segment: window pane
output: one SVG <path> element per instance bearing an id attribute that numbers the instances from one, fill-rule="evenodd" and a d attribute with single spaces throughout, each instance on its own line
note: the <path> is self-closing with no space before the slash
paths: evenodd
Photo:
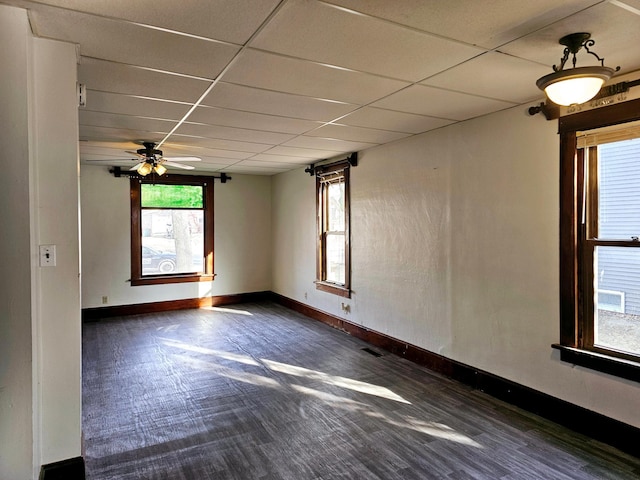
<path id="1" fill-rule="evenodd" d="M 595 290 L 594 301 L 594 345 L 640 355 L 640 248 L 626 247 L 601 247 L 596 247 L 594 258 L 594 286 Z"/>
<path id="2" fill-rule="evenodd" d="M 141 207 L 164 208 L 204 208 L 203 195 L 203 186 L 185 185 L 157 184 L 141 184 Z"/>
<path id="3" fill-rule="evenodd" d="M 345 284 L 345 239 L 344 234 L 326 234 L 326 280 L 330 282 L 341 284 Z"/>
<path id="4" fill-rule="evenodd" d="M 599 186 L 598 211 L 598 237 L 602 239 L 629 239 L 633 236 L 640 236 L 640 172 L 640 139 L 634 139 L 625 141 L 606 144 L 598 146 Z"/>
<path id="5" fill-rule="evenodd" d="M 330 183 L 328 187 L 328 231 L 345 231 L 345 204 L 344 200 L 345 194 L 345 185 L 343 181 L 339 182 Z"/>
<path id="6" fill-rule="evenodd" d="M 142 211 L 142 275 L 155 275 L 162 274 L 204 272 L 204 216 L 202 210 L 188 210 L 166 209 L 159 210 L 147 209 Z"/>

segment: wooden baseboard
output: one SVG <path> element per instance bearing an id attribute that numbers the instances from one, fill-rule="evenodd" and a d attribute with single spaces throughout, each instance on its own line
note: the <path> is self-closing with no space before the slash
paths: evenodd
<path id="1" fill-rule="evenodd" d="M 503 378 L 450 359 L 408 343 L 349 322 L 345 320 L 279 294 L 271 293 L 271 299 L 279 304 L 352 335 L 380 348 L 393 353 L 474 388 L 575 431 L 615 447 L 622 451 L 640 458 L 640 429 Z"/>
<path id="2" fill-rule="evenodd" d="M 75 458 L 69 459 L 49 464 L 43 465 L 40 472 L 39 480 L 85 480 L 85 466 L 83 457 L 77 457 Z"/>
<path id="3" fill-rule="evenodd" d="M 270 298 L 271 292 L 254 292 L 250 293 L 246 293 L 208 297 L 146 303 L 82 309 L 82 321 L 94 321 L 105 318 L 168 311 L 198 308 L 242 303 L 262 301 L 266 300 Z"/>

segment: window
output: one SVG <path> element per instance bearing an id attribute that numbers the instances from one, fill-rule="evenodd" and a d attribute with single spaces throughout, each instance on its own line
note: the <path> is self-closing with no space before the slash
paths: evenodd
<path id="1" fill-rule="evenodd" d="M 177 175 L 176 176 L 148 179 L 131 179 L 131 285 L 142 285 L 213 280 L 213 178 Z"/>
<path id="2" fill-rule="evenodd" d="M 560 344 L 553 346 L 561 350 L 561 359 L 640 382 L 640 121 L 640 99 L 560 118 L 561 146 L 560 191 Z"/>
<path id="3" fill-rule="evenodd" d="M 336 294 L 345 297 L 350 297 L 349 201 L 349 164 L 345 162 L 320 168 L 316 172 L 318 231 L 317 264 L 317 279 L 316 284 L 318 289 Z"/>

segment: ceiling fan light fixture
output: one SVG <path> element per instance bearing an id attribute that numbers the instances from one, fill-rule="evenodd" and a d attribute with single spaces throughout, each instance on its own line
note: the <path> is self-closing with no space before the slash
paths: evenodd
<path id="1" fill-rule="evenodd" d="M 153 167 L 150 163 L 146 162 L 145 162 L 137 169 L 137 173 L 141 175 L 141 176 L 145 176 L 152 172 Z"/>
<path id="2" fill-rule="evenodd" d="M 153 169 L 157 175 L 162 176 L 167 170 L 168 169 L 161 164 L 158 164 L 154 166 Z"/>
<path id="3" fill-rule="evenodd" d="M 604 66 L 604 59 L 588 49 L 596 42 L 591 40 L 589 33 L 574 33 L 561 38 L 558 43 L 565 45 L 564 53 L 559 67 L 553 66 L 554 72 L 544 76 L 537 80 L 536 84 L 547 96 L 551 101 L 559 105 L 568 106 L 587 102 L 597 95 L 604 83 L 611 78 L 620 67 L 614 69 Z M 576 67 L 576 55 L 583 47 L 587 53 L 596 57 L 600 62 L 601 66 Z M 573 68 L 563 69 L 571 54 Z"/>

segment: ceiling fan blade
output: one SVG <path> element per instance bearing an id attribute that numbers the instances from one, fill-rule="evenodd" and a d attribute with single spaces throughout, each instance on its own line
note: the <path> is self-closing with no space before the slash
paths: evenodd
<path id="1" fill-rule="evenodd" d="M 141 162 L 137 164 L 129 169 L 131 171 L 137 170 L 140 166 L 141 166 L 146 162 Z"/>
<path id="2" fill-rule="evenodd" d="M 163 161 L 162 164 L 164 165 L 182 169 L 188 170 L 192 170 L 196 167 L 194 167 L 190 165 L 185 165 L 178 163 L 174 163 L 170 161 Z"/>
<path id="3" fill-rule="evenodd" d="M 196 162 L 201 161 L 201 158 L 197 157 L 165 157 L 167 156 L 163 157 L 164 160 L 182 162 L 180 161 L 185 161 Z"/>
<path id="4" fill-rule="evenodd" d="M 144 155 L 137 153 L 139 152 L 133 151 L 126 151 L 124 152 L 129 153 L 135 155 L 139 157 L 144 157 Z"/>

